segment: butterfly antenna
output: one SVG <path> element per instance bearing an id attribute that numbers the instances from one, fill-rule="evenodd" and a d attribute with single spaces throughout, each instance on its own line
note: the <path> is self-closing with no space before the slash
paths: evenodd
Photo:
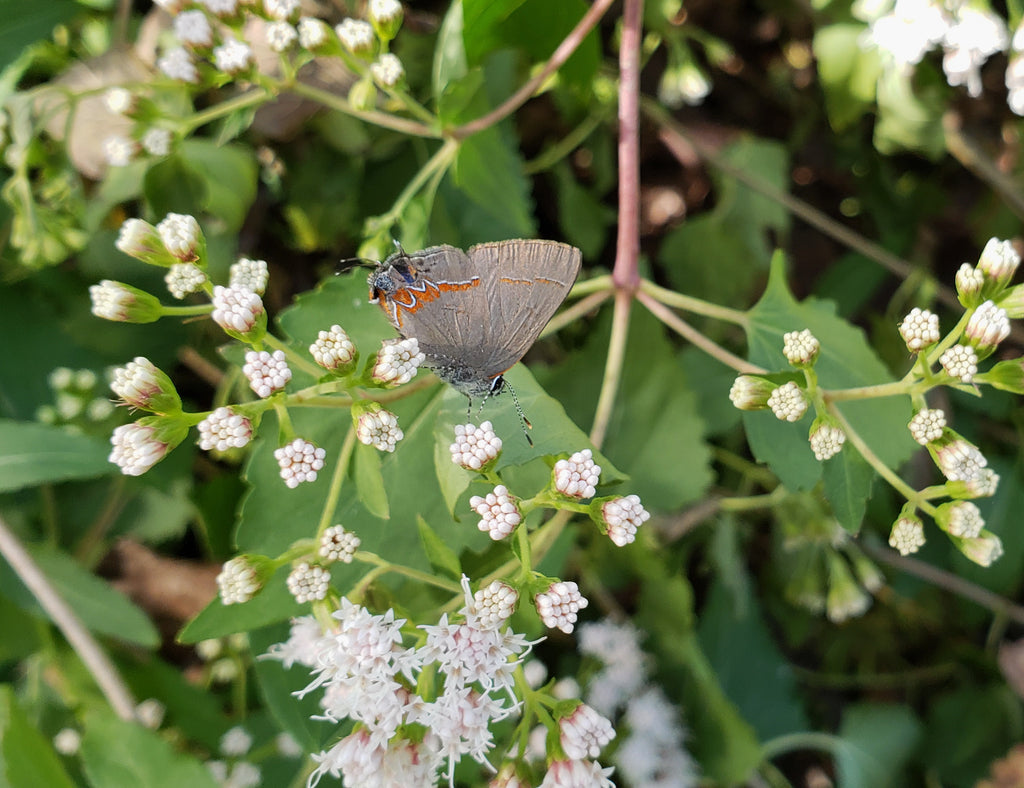
<path id="1" fill-rule="evenodd" d="M 523 433 L 529 445 L 533 448 L 534 444 L 527 430 L 532 429 L 532 425 L 526 416 L 520 404 L 514 388 L 510 385 L 506 381 L 504 385 L 509 390 L 516 410 L 519 416 L 523 429 Z"/>

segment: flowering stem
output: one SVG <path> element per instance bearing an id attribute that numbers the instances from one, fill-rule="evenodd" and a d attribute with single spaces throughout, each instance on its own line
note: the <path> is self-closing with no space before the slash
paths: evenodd
<path id="1" fill-rule="evenodd" d="M 608 289 L 593 293 L 570 307 L 564 310 L 550 320 L 541 334 L 542 337 L 555 333 L 563 327 L 574 322 L 593 310 L 610 297 L 613 291 Z"/>
<path id="2" fill-rule="evenodd" d="M 921 384 L 914 384 L 901 380 L 884 384 L 833 390 L 822 390 L 822 394 L 826 402 L 850 401 L 901 395 L 914 395 Z"/>
<path id="3" fill-rule="evenodd" d="M 648 294 L 659 302 L 671 307 L 736 324 L 746 329 L 749 325 L 749 317 L 746 312 L 717 305 L 663 288 L 644 278 L 640 283 L 640 290 Z"/>
<path id="4" fill-rule="evenodd" d="M 771 508 L 775 506 L 782 501 L 789 495 L 789 491 L 784 487 L 780 485 L 771 492 L 766 494 L 741 497 L 728 497 L 719 499 L 717 503 L 720 511 L 739 512 Z"/>
<path id="5" fill-rule="evenodd" d="M 198 304 L 200 305 L 176 306 L 161 305 L 161 314 L 164 316 L 202 316 L 212 313 L 214 308 L 212 304 Z"/>
<path id="6" fill-rule="evenodd" d="M 927 363 L 929 367 L 938 361 L 944 351 L 955 344 L 961 337 L 971 317 L 977 309 L 972 308 L 966 310 L 955 327 L 944 337 L 940 343 L 930 350 L 927 355 Z"/>
<path id="7" fill-rule="evenodd" d="M 350 424 L 339 453 L 337 463 L 331 479 L 317 531 L 317 544 L 334 516 L 337 506 L 343 481 L 347 473 L 355 445 L 356 437 L 355 431 Z"/>
<path id="8" fill-rule="evenodd" d="M 431 178 L 437 173 L 443 173 L 451 166 L 460 145 L 454 140 L 446 140 L 444 144 L 440 147 L 407 185 L 396 200 L 391 209 L 385 214 L 370 220 L 378 231 L 389 227 L 398 220 L 406 209 L 409 203 Z"/>
<path id="9" fill-rule="evenodd" d="M 275 350 L 281 350 L 286 356 L 290 363 L 315 378 L 320 377 L 323 373 L 323 369 L 312 362 L 309 361 L 288 345 L 269 332 L 263 336 L 263 341 L 266 345 Z"/>
<path id="10" fill-rule="evenodd" d="M 709 355 L 740 373 L 749 374 L 765 374 L 766 370 L 739 357 L 717 344 L 695 329 L 641 289 L 636 296 L 637 300 L 641 303 L 657 318 L 663 323 Z"/>
<path id="11" fill-rule="evenodd" d="M 365 111 L 356 109 L 346 100 L 335 94 L 300 81 L 291 85 L 291 91 L 297 95 L 313 100 L 330 108 L 372 124 L 397 131 L 412 136 L 431 138 L 441 138 L 441 133 L 434 128 L 408 119 L 372 110 Z"/>
<path id="12" fill-rule="evenodd" d="M 92 675 L 100 689 L 117 715 L 124 720 L 133 720 L 135 703 L 130 690 L 122 679 L 113 663 L 65 600 L 59 594 L 25 548 L 9 528 L 4 520 L 0 517 L 0 553 L 64 636 Z"/>
<path id="13" fill-rule="evenodd" d="M 603 275 L 581 282 L 577 282 L 571 290 L 568 297 L 573 298 L 577 298 L 601 291 L 611 291 L 613 287 L 612 279 L 610 275 Z"/>
<path id="14" fill-rule="evenodd" d="M 362 551 L 357 551 L 354 555 L 354 559 L 377 566 L 380 570 L 377 574 L 391 572 L 457 594 L 461 596 L 462 590 L 460 584 L 454 581 L 438 577 L 432 574 L 401 565 L 389 562 L 374 553 Z"/>
<path id="15" fill-rule="evenodd" d="M 485 115 L 449 131 L 448 135 L 455 139 L 464 139 L 493 126 L 512 113 L 533 96 L 535 92 L 574 52 L 612 4 L 613 0 L 597 0 L 556 49 L 548 61 L 535 76 L 498 107 Z"/>
<path id="16" fill-rule="evenodd" d="M 632 300 L 631 294 L 625 290 L 616 291 L 611 334 L 603 379 L 590 435 L 590 439 L 594 446 L 600 448 L 606 435 L 617 393 L 622 373 Z"/>
<path id="17" fill-rule="evenodd" d="M 264 103 L 273 98 L 272 94 L 264 88 L 257 88 L 239 95 L 196 113 L 189 117 L 182 120 L 179 126 L 179 130 L 183 136 L 187 136 L 197 129 L 213 121 L 231 114 L 235 111 Z"/>

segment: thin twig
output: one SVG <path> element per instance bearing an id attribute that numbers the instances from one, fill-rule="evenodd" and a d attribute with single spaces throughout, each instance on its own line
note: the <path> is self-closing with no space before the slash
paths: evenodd
<path id="1" fill-rule="evenodd" d="M 766 370 L 739 357 L 717 344 L 685 322 L 669 309 L 644 291 L 640 289 L 635 297 L 660 321 L 709 355 L 742 374 L 766 374 Z"/>
<path id="2" fill-rule="evenodd" d="M 999 195 L 1010 209 L 1020 218 L 1024 219 L 1024 197 L 1015 178 L 999 170 L 997 166 L 975 141 L 965 134 L 961 127 L 959 115 L 949 111 L 943 118 L 943 126 L 946 148 L 952 156 Z"/>
<path id="3" fill-rule="evenodd" d="M 978 604 L 996 614 L 1003 615 L 1016 623 L 1024 624 L 1024 607 L 1015 604 L 1010 600 L 962 578 L 952 573 L 938 568 L 919 560 L 900 556 L 896 552 L 886 548 L 861 541 L 860 546 L 866 553 L 876 560 Z"/>
<path id="4" fill-rule="evenodd" d="M 74 612 L 60 595 L 2 518 L 0 518 L 0 552 L 64 636 L 95 679 L 97 684 L 118 716 L 125 720 L 133 720 L 135 703 L 133 696 L 112 662 Z"/>
<path id="5" fill-rule="evenodd" d="M 589 440 L 599 449 L 605 438 L 613 410 L 622 374 L 632 300 L 632 295 L 623 289 L 616 292 L 611 334 L 603 379 Z"/>
<path id="6" fill-rule="evenodd" d="M 541 336 L 546 336 L 556 332 L 565 326 L 575 321 L 595 309 L 612 295 L 613 290 L 607 289 L 591 294 L 552 318 L 542 332 Z"/>
<path id="7" fill-rule="evenodd" d="M 538 73 L 500 106 L 483 116 L 449 131 L 448 136 L 458 140 L 464 139 L 496 124 L 512 113 L 533 96 L 535 92 L 574 52 L 612 4 L 613 0 L 597 0 L 558 47 L 548 61 Z"/>

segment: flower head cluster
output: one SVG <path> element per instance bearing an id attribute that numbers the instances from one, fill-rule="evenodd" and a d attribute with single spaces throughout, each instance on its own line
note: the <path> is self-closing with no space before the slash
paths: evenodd
<path id="1" fill-rule="evenodd" d="M 297 31 L 300 45 L 304 49 L 312 51 L 317 49 L 324 45 L 329 41 L 330 35 L 330 30 L 326 23 L 319 19 L 311 17 L 304 17 L 299 20 L 297 27 Z"/>
<path id="2" fill-rule="evenodd" d="M 343 46 L 354 54 L 365 55 L 372 53 L 375 43 L 375 34 L 372 25 L 365 21 L 348 18 L 335 27 L 336 32 Z"/>
<path id="3" fill-rule="evenodd" d="M 263 582 L 256 566 L 245 556 L 238 556 L 225 563 L 216 579 L 222 604 L 227 605 L 244 603 L 250 600 L 262 587 Z"/>
<path id="4" fill-rule="evenodd" d="M 103 151 L 106 162 L 113 167 L 123 167 L 129 164 L 139 152 L 139 145 L 135 140 L 119 135 L 115 135 L 106 138 L 103 143 Z"/>
<path id="5" fill-rule="evenodd" d="M 952 536 L 963 538 L 975 538 L 981 535 L 985 523 L 977 506 L 969 501 L 960 500 L 945 504 L 939 507 L 936 514 L 936 520 L 940 526 Z"/>
<path id="6" fill-rule="evenodd" d="M 191 263 L 177 263 L 171 266 L 165 276 L 165 282 L 171 295 L 179 300 L 190 294 L 199 291 L 207 280 L 207 276 L 200 267 Z"/>
<path id="7" fill-rule="evenodd" d="M 506 537 L 512 533 L 522 520 L 522 516 L 515 500 L 504 485 L 498 485 L 486 497 L 474 496 L 470 499 L 470 505 L 476 513 L 482 517 L 478 524 L 478 529 L 488 533 L 493 540 L 497 541 Z"/>
<path id="8" fill-rule="evenodd" d="M 165 414 L 181 410 L 181 401 L 168 376 L 144 357 L 139 356 L 124 366 L 114 370 L 111 388 L 120 399 L 131 407 Z"/>
<path id="9" fill-rule="evenodd" d="M 91 311 L 95 316 L 108 320 L 120 322 L 145 323 L 157 321 L 162 313 L 162 308 L 158 299 L 146 292 L 122 283 L 110 280 L 103 280 L 98 284 L 90 286 Z"/>
<path id="10" fill-rule="evenodd" d="M 172 447 L 158 436 L 156 427 L 136 423 L 116 427 L 111 438 L 112 450 L 108 459 L 119 467 L 123 474 L 133 476 L 142 475 L 158 462 L 163 459 Z"/>
<path id="11" fill-rule="evenodd" d="M 576 583 L 571 581 L 558 581 L 550 585 L 547 590 L 537 595 L 534 602 L 542 622 L 546 627 L 558 629 L 567 634 L 572 632 L 578 617 L 578 612 L 588 606 L 588 600 L 582 596 Z"/>
<path id="12" fill-rule="evenodd" d="M 244 336 L 265 325 L 266 315 L 262 300 L 256 292 L 240 287 L 233 287 L 214 286 L 212 319 L 226 331 Z"/>
<path id="13" fill-rule="evenodd" d="M 298 32 L 294 26 L 285 21 L 277 21 L 267 26 L 265 32 L 265 39 L 269 47 L 275 52 L 282 53 L 286 51 L 292 47 L 298 39 Z"/>
<path id="14" fill-rule="evenodd" d="M 908 426 L 912 436 L 916 442 L 923 446 L 942 437 L 946 424 L 945 413 L 940 409 L 931 409 L 924 408 L 915 413 Z"/>
<path id="15" fill-rule="evenodd" d="M 198 425 L 200 448 L 207 451 L 214 450 L 223 452 L 233 448 L 242 448 L 250 442 L 253 430 L 253 425 L 249 419 L 237 413 L 230 408 L 222 406 L 216 409 Z"/>
<path id="16" fill-rule="evenodd" d="M 500 625 L 482 626 L 466 578 L 464 582 L 465 606 L 460 612 L 462 623 L 450 622 L 445 614 L 437 625 L 422 626 L 426 637 L 420 649 L 404 648 L 401 631 L 404 621 L 395 618 L 392 611 L 377 616 L 343 598 L 334 617 L 338 623 L 336 630 L 323 635 L 312 618 L 295 620 L 289 641 L 272 648 L 268 654 L 288 665 L 299 663 L 312 669 L 314 677 L 303 693 L 322 688 L 324 713 L 329 720 L 351 719 L 361 724 L 357 731 L 313 758 L 319 763 L 311 779 L 314 785 L 324 774 L 341 775 L 349 785 L 434 785 L 442 763 L 447 757 L 449 777 L 464 754 L 484 764 L 493 742 L 490 726 L 516 710 L 514 670 L 528 652 L 531 643 L 510 629 L 500 630 Z M 444 683 L 431 701 L 414 694 L 418 675 L 429 667 Z M 398 734 L 399 727 L 414 723 L 424 726 L 428 732 L 417 745 Z"/>
<path id="17" fill-rule="evenodd" d="M 454 463 L 468 470 L 477 471 L 492 463 L 500 454 L 502 447 L 502 440 L 496 436 L 490 421 L 485 421 L 478 427 L 470 423 L 455 426 L 455 440 L 449 448 Z"/>
<path id="18" fill-rule="evenodd" d="M 357 419 L 356 430 L 356 438 L 365 445 L 370 445 L 380 451 L 394 452 L 398 442 L 404 438 L 404 432 L 398 427 L 397 418 L 393 413 L 382 409 L 376 409 L 363 412 Z"/>
<path id="19" fill-rule="evenodd" d="M 482 588 L 475 593 L 470 608 L 478 626 L 483 629 L 490 629 L 501 626 L 510 618 L 518 603 L 519 595 L 515 589 L 501 581 L 495 580 L 485 588 Z"/>
<path id="20" fill-rule="evenodd" d="M 1008 316 L 1005 310 L 997 306 L 991 301 L 984 301 L 974 312 L 969 319 L 965 332 L 968 345 L 973 348 L 983 357 L 992 351 L 1010 332 L 1010 325 Z"/>
<path id="21" fill-rule="evenodd" d="M 607 534 L 615 545 L 622 547 L 635 541 L 637 529 L 650 518 L 650 514 L 646 511 L 637 495 L 633 494 L 623 497 L 615 498 L 604 503 L 601 508 L 601 518 L 607 526 Z"/>
<path id="22" fill-rule="evenodd" d="M 330 371 L 336 371 L 344 368 L 352 362 L 355 356 L 356 349 L 346 332 L 337 324 L 331 326 L 330 331 L 319 331 L 317 340 L 309 346 L 309 351 L 318 365 Z"/>
<path id="23" fill-rule="evenodd" d="M 794 422 L 802 418 L 808 407 L 808 400 L 802 389 L 795 382 L 791 381 L 776 388 L 767 399 L 767 405 L 778 419 L 783 421 Z"/>
<path id="24" fill-rule="evenodd" d="M 299 604 L 320 600 L 326 598 L 330 585 L 330 573 L 323 567 L 305 562 L 301 562 L 289 573 L 286 582 L 289 591 Z"/>
<path id="25" fill-rule="evenodd" d="M 265 351 L 246 351 L 245 362 L 242 369 L 244 374 L 249 381 L 251 389 L 261 398 L 266 398 L 278 391 L 283 389 L 291 379 L 292 374 L 283 351 L 277 349 L 272 353 Z"/>
<path id="26" fill-rule="evenodd" d="M 820 350 L 820 344 L 808 328 L 801 331 L 788 332 L 783 335 L 784 344 L 783 351 L 789 363 L 797 367 L 803 367 L 810 366 L 816 359 Z"/>
<path id="27" fill-rule="evenodd" d="M 140 144 L 145 151 L 152 156 L 159 157 L 167 156 L 170 152 L 174 137 L 173 133 L 167 129 L 159 127 L 151 127 L 144 132 L 140 140 Z"/>
<path id="28" fill-rule="evenodd" d="M 915 516 L 902 516 L 893 524 L 889 538 L 889 544 L 903 556 L 915 553 L 925 544 L 924 526 L 921 520 Z"/>
<path id="29" fill-rule="evenodd" d="M 199 72 L 191 54 L 183 47 L 179 46 L 168 50 L 157 60 L 157 67 L 163 74 L 171 79 L 194 84 L 199 82 Z"/>
<path id="30" fill-rule="evenodd" d="M 764 378 L 750 375 L 740 375 L 734 381 L 730 389 L 729 396 L 731 402 L 739 410 L 758 410 L 766 408 L 771 395 L 776 389 L 776 384 Z"/>
<path id="31" fill-rule="evenodd" d="M 156 225 L 156 229 L 167 250 L 181 261 L 188 262 L 193 262 L 198 259 L 198 252 L 202 239 L 202 232 L 197 221 L 193 216 L 185 214 L 168 213 L 162 221 Z"/>
<path id="32" fill-rule="evenodd" d="M 985 276 L 982 271 L 968 263 L 962 263 L 955 276 L 955 283 L 960 303 L 966 307 L 972 307 L 977 305 L 977 300 L 985 284 Z"/>
<path id="33" fill-rule="evenodd" d="M 586 704 L 580 704 L 570 715 L 563 717 L 559 720 L 560 741 L 562 748 L 571 759 L 581 760 L 588 757 L 595 758 L 599 756 L 601 751 L 616 735 L 610 721 L 594 709 Z"/>
<path id="34" fill-rule="evenodd" d="M 230 267 L 229 278 L 229 287 L 247 290 L 262 296 L 265 292 L 269 277 L 269 270 L 266 261 L 242 257 Z"/>
<path id="35" fill-rule="evenodd" d="M 373 380 L 379 383 L 390 386 L 397 386 L 407 383 L 416 375 L 418 367 L 425 361 L 425 355 L 419 349 L 418 340 L 414 338 L 385 340 L 379 352 L 371 375 Z"/>
<path id="36" fill-rule="evenodd" d="M 905 316 L 899 327 L 899 333 L 906 343 L 909 350 L 915 353 L 939 341 L 941 337 L 938 316 L 932 312 L 915 307 Z"/>
<path id="37" fill-rule="evenodd" d="M 344 529 L 340 524 L 326 528 L 320 539 L 318 554 L 325 562 L 333 562 L 340 561 L 344 563 L 351 563 L 354 555 L 362 542 L 357 535 Z"/>
<path id="38" fill-rule="evenodd" d="M 974 349 L 966 345 L 957 344 L 944 351 L 940 357 L 939 362 L 948 375 L 965 383 L 971 383 L 978 370 L 978 356 Z"/>
<path id="39" fill-rule="evenodd" d="M 325 450 L 308 441 L 297 437 L 290 443 L 275 450 L 274 455 L 279 465 L 281 477 L 289 488 L 294 488 L 304 482 L 312 482 L 317 479 L 318 471 L 323 468 L 326 454 Z"/>
<path id="40" fill-rule="evenodd" d="M 585 449 L 571 455 L 568 459 L 557 460 L 553 469 L 554 487 L 560 494 L 579 499 L 592 498 L 596 493 L 596 486 L 599 482 L 601 467 L 594 462 L 591 449 Z"/>
<path id="41" fill-rule="evenodd" d="M 826 423 L 820 423 L 811 433 L 809 440 L 811 448 L 817 460 L 822 461 L 829 459 L 840 452 L 846 439 L 846 434 L 838 425 Z"/>
<path id="42" fill-rule="evenodd" d="M 371 66 L 371 73 L 374 79 L 381 85 L 388 88 L 394 87 L 403 79 L 405 74 L 403 65 L 397 56 L 391 53 L 386 53 L 381 55 Z"/>
<path id="43" fill-rule="evenodd" d="M 984 530 L 978 536 L 969 538 L 954 540 L 961 552 L 970 560 L 984 567 L 988 567 L 1004 553 L 1001 539 L 996 535 Z"/>
<path id="44" fill-rule="evenodd" d="M 614 788 L 614 784 L 609 777 L 613 771 L 612 767 L 602 767 L 598 762 L 587 760 L 552 761 L 539 788 Z"/>
<path id="45" fill-rule="evenodd" d="M 964 439 L 957 437 L 948 437 L 930 446 L 937 465 L 949 481 L 970 481 L 978 478 L 983 470 L 987 465 L 987 460 L 977 447 Z M 955 432 L 950 435 L 955 436 Z"/>
<path id="46" fill-rule="evenodd" d="M 214 63 L 217 70 L 229 74 L 238 74 L 248 69 L 253 63 L 253 56 L 251 48 L 246 44 L 234 38 L 228 37 L 224 42 L 213 50 Z"/>
<path id="47" fill-rule="evenodd" d="M 1010 281 L 1021 262 L 1021 257 L 1009 240 L 1000 240 L 993 237 L 986 244 L 979 259 L 977 268 L 986 278 L 994 280 L 998 285 L 1004 285 Z"/>

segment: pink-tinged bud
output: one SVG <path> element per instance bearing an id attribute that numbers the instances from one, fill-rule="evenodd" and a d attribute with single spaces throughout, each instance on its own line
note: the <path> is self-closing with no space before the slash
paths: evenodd
<path id="1" fill-rule="evenodd" d="M 168 267 L 180 261 L 168 252 L 156 228 L 143 220 L 135 218 L 131 218 L 122 223 L 119 235 L 115 244 L 116 248 L 128 255 L 149 264 Z"/>
<path id="2" fill-rule="evenodd" d="M 99 284 L 90 286 L 89 290 L 92 303 L 92 313 L 98 317 L 112 321 L 134 323 L 147 323 L 154 322 L 162 316 L 163 308 L 156 297 L 144 291 L 122 283 L 110 280 L 103 280 Z"/>
<path id="3" fill-rule="evenodd" d="M 977 268 L 984 273 L 986 279 L 994 283 L 1000 290 L 1008 284 L 1020 263 L 1021 258 L 1010 241 L 1006 240 L 1002 241 L 992 237 L 987 243 L 978 262 Z"/>
<path id="4" fill-rule="evenodd" d="M 112 450 L 108 460 L 119 466 L 123 474 L 134 476 L 142 475 L 163 458 L 185 438 L 188 429 L 176 421 L 157 416 L 141 418 L 137 423 L 119 426 L 115 429 L 111 438 Z"/>
<path id="5" fill-rule="evenodd" d="M 970 317 L 964 334 L 968 345 L 974 348 L 981 359 L 985 358 L 993 352 L 1000 342 L 1008 336 L 1010 332 L 1009 319 L 1005 310 L 998 307 L 991 301 L 986 301 L 978 307 Z"/>
<path id="6" fill-rule="evenodd" d="M 125 403 L 132 407 L 160 414 L 177 413 L 181 411 L 181 401 L 170 378 L 144 357 L 139 356 L 125 366 L 114 370 L 111 388 Z"/>
<path id="7" fill-rule="evenodd" d="M 988 567 L 996 560 L 1003 555 L 1004 550 L 1000 538 L 996 535 L 986 530 L 982 530 L 976 537 L 959 539 L 953 539 L 954 544 L 968 559 L 984 567 Z"/>

